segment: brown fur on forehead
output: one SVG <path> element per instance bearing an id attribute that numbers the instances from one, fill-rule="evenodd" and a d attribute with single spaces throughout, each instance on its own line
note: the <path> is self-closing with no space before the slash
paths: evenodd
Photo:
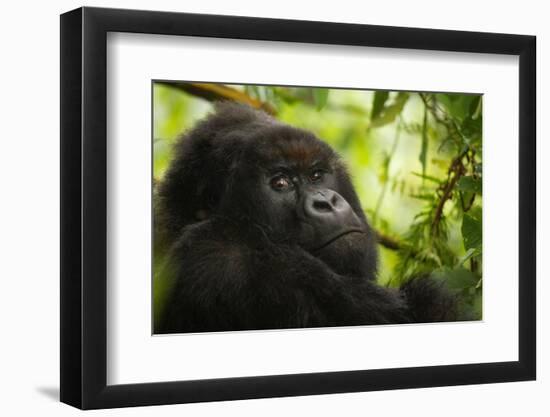
<path id="1" fill-rule="evenodd" d="M 315 163 L 323 162 L 330 163 L 336 159 L 336 155 L 330 147 L 310 133 L 299 129 L 285 127 L 274 130 L 270 136 L 263 141 L 264 145 L 262 152 L 266 158 L 273 162 L 284 161 L 286 164 L 293 165 L 299 168 L 306 168 Z"/>
<path id="2" fill-rule="evenodd" d="M 325 160 L 331 155 L 317 143 L 312 141 L 298 140 L 292 140 L 281 145 L 278 150 L 282 158 L 288 162 L 300 166 L 308 166 L 319 160 Z"/>

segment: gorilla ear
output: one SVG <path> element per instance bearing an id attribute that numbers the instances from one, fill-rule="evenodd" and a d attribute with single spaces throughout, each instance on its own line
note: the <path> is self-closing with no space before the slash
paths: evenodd
<path id="1" fill-rule="evenodd" d="M 165 236 L 168 245 L 175 240 L 184 226 L 202 220 L 207 217 L 205 213 L 210 212 L 214 197 L 209 185 L 209 178 L 212 177 L 209 157 L 210 151 L 207 146 L 202 146 L 197 137 L 191 133 L 181 137 L 175 146 L 173 159 L 157 189 L 155 224 L 155 229 L 158 230 L 160 236 Z"/>

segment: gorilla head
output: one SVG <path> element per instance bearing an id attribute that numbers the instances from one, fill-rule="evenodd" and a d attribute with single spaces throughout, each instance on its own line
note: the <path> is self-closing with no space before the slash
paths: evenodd
<path id="1" fill-rule="evenodd" d="M 415 291 L 398 291 L 375 285 L 377 257 L 376 238 L 366 219 L 345 167 L 334 150 L 310 132 L 286 125 L 262 112 L 238 104 L 222 103 L 217 106 L 216 111 L 178 141 L 174 158 L 158 190 L 155 221 L 156 235 L 169 249 L 169 263 L 174 285 L 166 306 L 165 318 L 156 330 L 162 332 L 204 331 L 394 323 L 446 320 L 452 308 L 449 297 L 438 297 L 449 305 L 437 316 L 416 317 L 408 308 L 407 297 Z M 437 290 L 432 284 L 421 284 L 423 297 Z"/>
<path id="2" fill-rule="evenodd" d="M 359 201 L 343 164 L 332 148 L 309 132 L 286 125 L 263 113 L 238 104 L 224 103 L 218 105 L 216 112 L 179 141 L 176 157 L 159 192 L 165 225 L 174 240 L 183 226 L 208 218 L 220 216 L 240 224 L 241 233 L 249 236 L 251 241 L 264 238 L 278 244 L 296 244 L 323 260 L 339 273 L 373 278 L 375 274 L 377 254 L 374 235 L 367 222 Z"/>

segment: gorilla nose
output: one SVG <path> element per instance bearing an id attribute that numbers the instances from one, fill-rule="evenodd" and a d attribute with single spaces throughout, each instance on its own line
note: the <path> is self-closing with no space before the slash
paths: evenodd
<path id="1" fill-rule="evenodd" d="M 314 218 L 318 216 L 335 215 L 337 216 L 338 214 L 345 215 L 345 213 L 351 211 L 351 207 L 347 203 L 344 198 L 334 191 L 330 190 L 324 190 L 322 191 L 317 191 L 309 195 L 306 199 L 304 208 L 307 216 Z"/>
<path id="2" fill-rule="evenodd" d="M 313 230 L 313 236 L 309 239 L 312 246 L 319 247 L 326 244 L 339 237 L 353 231 L 362 232 L 361 222 L 349 203 L 338 193 L 332 190 L 326 189 L 318 190 L 311 190 L 305 197 L 303 208 L 307 223 Z"/>

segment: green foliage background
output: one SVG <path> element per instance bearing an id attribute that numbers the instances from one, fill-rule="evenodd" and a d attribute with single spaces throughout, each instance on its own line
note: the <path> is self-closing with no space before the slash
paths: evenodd
<path id="1" fill-rule="evenodd" d="M 481 318 L 482 290 L 482 96 L 467 94 L 429 93 L 233 85 L 229 86 L 266 105 L 281 120 L 291 125 L 310 130 L 333 147 L 346 162 L 364 209 L 374 228 L 385 238 L 380 246 L 380 265 L 379 280 L 382 285 L 397 286 L 416 275 L 427 274 L 446 281 L 451 288 L 461 293 L 465 306 L 472 311 L 472 318 Z M 161 180 L 172 156 L 172 145 L 181 133 L 192 127 L 212 109 L 212 102 L 164 83 L 155 83 L 153 89 L 154 180 Z M 155 275 L 155 311 L 162 300 L 162 280 Z M 156 256 L 155 266 L 161 261 Z"/>

